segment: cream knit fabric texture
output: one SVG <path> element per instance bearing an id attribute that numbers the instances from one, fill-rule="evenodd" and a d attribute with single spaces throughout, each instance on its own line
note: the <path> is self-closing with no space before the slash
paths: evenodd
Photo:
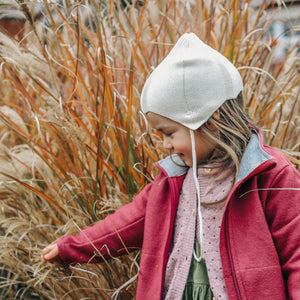
<path id="1" fill-rule="evenodd" d="M 232 63 L 220 53 L 204 43 L 193 33 L 187 33 L 180 37 L 180 38 L 165 59 L 159 64 L 146 81 L 141 96 L 141 109 L 143 113 L 152 112 L 161 115 L 179 123 L 193 130 L 198 128 L 207 121 L 214 112 L 227 100 L 236 98 L 243 89 L 243 85 L 241 77 L 238 71 Z"/>

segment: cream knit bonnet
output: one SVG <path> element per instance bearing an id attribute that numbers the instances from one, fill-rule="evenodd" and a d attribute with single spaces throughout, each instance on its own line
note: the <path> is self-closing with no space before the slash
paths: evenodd
<path id="1" fill-rule="evenodd" d="M 167 56 L 157 67 L 148 78 L 144 86 L 141 96 L 141 109 L 143 113 L 152 112 L 161 115 L 179 123 L 193 130 L 198 128 L 205 123 L 218 108 L 227 100 L 236 98 L 243 89 L 243 85 L 241 77 L 238 71 L 230 61 L 221 54 L 204 43 L 193 33 L 184 33 L 180 38 Z"/>
<path id="2" fill-rule="evenodd" d="M 238 71 L 230 61 L 218 52 L 204 43 L 193 33 L 187 33 L 180 37 L 176 44 L 167 56 L 157 67 L 148 78 L 144 86 L 141 96 L 141 109 L 143 113 L 152 112 L 168 118 L 181 124 L 189 128 L 191 140 L 193 165 L 193 174 L 197 195 L 197 206 L 199 221 L 201 255 L 198 258 L 194 250 L 194 258 L 199 262 L 203 257 L 203 228 L 201 210 L 200 187 L 198 181 L 196 152 L 194 131 L 204 124 L 221 105 L 227 100 L 236 98 L 243 89 L 243 84 L 242 79 Z"/>

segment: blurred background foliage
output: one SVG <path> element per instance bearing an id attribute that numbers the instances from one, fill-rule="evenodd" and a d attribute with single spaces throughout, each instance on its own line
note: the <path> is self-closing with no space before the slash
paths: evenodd
<path id="1" fill-rule="evenodd" d="M 83 228 L 103 218 L 128 201 L 158 174 L 154 163 L 166 154 L 159 147 L 161 137 L 149 133 L 143 118 L 139 112 L 139 99 L 144 82 L 153 69 L 165 57 L 181 34 L 192 30 L 205 42 L 222 53 L 237 66 L 244 80 L 246 110 L 261 129 L 267 143 L 281 150 L 300 169 L 299 118 L 299 63 L 298 42 L 291 46 L 280 59 L 276 55 L 277 40 L 270 32 L 277 11 L 288 9 L 284 4 L 270 1 L 229 1 L 225 0 L 209 1 L 167 0 L 123 1 L 104 0 L 78 1 L 0 1 L 0 24 L 4 29 L 0 35 L 0 222 L 0 299 L 134 299 L 139 252 L 98 265 L 77 265 L 69 268 L 61 264 L 43 264 L 40 259 L 41 249 L 65 234 L 76 234 Z M 17 34 L 10 32 L 2 14 L 9 15 L 8 19 L 22 25 Z M 295 30 L 289 26 L 290 36 L 297 32 L 297 25 L 293 24 Z"/>

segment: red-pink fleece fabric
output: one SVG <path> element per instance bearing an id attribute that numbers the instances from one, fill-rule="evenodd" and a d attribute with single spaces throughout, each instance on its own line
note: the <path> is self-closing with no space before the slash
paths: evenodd
<path id="1" fill-rule="evenodd" d="M 260 133 L 254 133 L 245 152 L 241 162 L 240 175 L 236 184 L 230 193 L 226 201 L 220 235 L 220 252 L 225 283 L 229 299 L 256 299 L 263 300 L 300 299 L 300 174 L 283 155 L 274 149 L 262 144 L 262 138 Z M 85 229 L 76 236 L 69 235 L 58 240 L 59 255 L 65 263 L 98 263 L 103 261 L 101 255 L 108 259 L 112 256 L 117 256 L 142 247 L 140 266 L 136 296 L 138 300 L 152 300 L 161 299 L 164 276 L 173 227 L 173 223 L 181 187 L 186 171 L 167 171 L 168 165 L 158 176 L 153 183 L 146 186 L 134 199 L 131 203 L 124 206 L 108 217 L 92 226 Z"/>

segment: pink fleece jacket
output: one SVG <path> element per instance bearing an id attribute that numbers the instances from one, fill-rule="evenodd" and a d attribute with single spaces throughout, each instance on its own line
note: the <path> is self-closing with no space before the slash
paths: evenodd
<path id="1" fill-rule="evenodd" d="M 228 299 L 262 299 L 267 300 L 300 299 L 300 174 L 285 157 L 274 149 L 262 144 L 262 136 L 255 131 L 242 158 L 239 176 L 237 182 L 226 200 L 220 234 L 220 254 Z M 103 255 L 107 260 L 112 256 L 117 256 L 142 247 L 136 299 L 141 300 L 161 299 L 165 271 L 173 228 L 174 217 L 177 208 L 180 189 L 187 169 L 179 167 L 168 158 L 160 162 L 161 172 L 153 183 L 149 184 L 134 199 L 131 203 L 124 206 L 108 217 L 83 231 L 76 236 L 69 235 L 58 240 L 59 255 L 66 264 L 79 262 L 83 263 L 90 262 L 97 263 L 102 262 Z"/>

